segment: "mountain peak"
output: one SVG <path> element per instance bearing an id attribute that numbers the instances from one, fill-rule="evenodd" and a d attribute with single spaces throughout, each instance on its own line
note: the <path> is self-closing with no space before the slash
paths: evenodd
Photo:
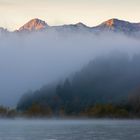
<path id="1" fill-rule="evenodd" d="M 138 23 L 132 23 L 127 21 L 121 20 L 115 18 L 111 18 L 113 19 L 110 19 L 104 22 L 98 26 L 97 27 L 98 30 L 103 31 L 109 31 L 122 32 L 127 34 L 131 34 L 129 33 L 140 31 L 140 24 Z"/>
<path id="2" fill-rule="evenodd" d="M 113 19 L 110 19 L 102 23 L 101 25 L 103 25 L 111 28 L 119 24 L 129 23 L 129 22 L 117 19 L 115 18 L 111 18 Z"/>
<path id="3" fill-rule="evenodd" d="M 106 21 L 103 23 L 107 25 L 106 26 L 112 27 L 117 20 L 118 19 L 110 19 Z"/>
<path id="4" fill-rule="evenodd" d="M 79 22 L 75 25 L 80 26 L 87 26 L 81 22 Z"/>
<path id="5" fill-rule="evenodd" d="M 19 31 L 35 31 L 43 29 L 47 27 L 48 27 L 47 23 L 44 21 L 37 18 L 35 18 L 31 20 L 25 24 L 21 27 L 20 26 Z"/>

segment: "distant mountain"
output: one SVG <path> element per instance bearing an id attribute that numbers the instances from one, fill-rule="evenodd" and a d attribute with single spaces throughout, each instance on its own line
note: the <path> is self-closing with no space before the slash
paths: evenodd
<path id="1" fill-rule="evenodd" d="M 59 31 L 89 31 L 91 28 L 80 22 L 76 24 L 63 25 L 59 26 L 53 26 L 50 28 L 55 29 Z"/>
<path id="2" fill-rule="evenodd" d="M 36 18 L 34 19 L 33 19 L 28 22 L 21 27 L 20 26 L 19 31 L 34 31 L 46 29 L 48 26 L 48 24 L 44 21 Z"/>
<path id="3" fill-rule="evenodd" d="M 94 28 L 99 30 L 102 31 L 109 31 L 122 32 L 127 34 L 136 32 L 140 31 L 140 23 L 129 23 L 131 22 L 115 19 L 112 19 L 108 20 L 104 22 L 96 27 Z"/>
<path id="4" fill-rule="evenodd" d="M 116 19 L 110 19 L 104 22 L 97 26 L 93 27 L 89 27 L 84 24 L 80 22 L 76 24 L 63 25 L 57 26 L 49 26 L 46 22 L 36 18 L 31 20 L 27 23 L 21 27 L 20 27 L 18 31 L 20 32 L 23 31 L 27 31 L 31 32 L 33 31 L 52 30 L 56 30 L 60 32 L 65 32 L 63 31 L 69 32 L 67 31 L 76 32 L 85 32 L 96 33 L 109 32 L 120 32 L 128 35 L 132 35 L 138 33 L 140 30 L 140 23 L 132 23 L 127 21 Z"/>
<path id="5" fill-rule="evenodd" d="M 19 32 L 27 31 L 29 32 L 36 31 L 55 30 L 60 32 L 63 31 L 61 32 L 68 31 L 75 31 L 73 32 L 82 31 L 89 31 L 90 27 L 87 26 L 82 23 L 78 22 L 80 23 L 74 24 L 65 25 L 55 26 L 50 26 L 44 21 L 43 21 L 40 19 L 34 18 L 36 19 L 33 19 L 28 22 L 17 30 Z"/>
<path id="6" fill-rule="evenodd" d="M 5 34 L 10 32 L 8 30 L 1 27 L 0 28 L 0 34 Z"/>
<path id="7" fill-rule="evenodd" d="M 66 33 L 72 32 L 77 33 L 81 32 L 83 33 L 88 32 L 86 33 L 100 34 L 106 32 L 124 33 L 126 35 L 130 35 L 136 37 L 140 37 L 140 23 L 133 23 L 126 21 L 113 18 L 106 21 L 97 26 L 91 27 L 87 26 L 84 24 L 80 22 L 76 24 L 72 24 L 56 26 L 50 26 L 44 21 L 40 19 L 36 18 L 31 20 L 17 30 L 13 32 L 19 33 L 39 31 L 46 31 L 55 30 L 59 32 Z M 2 28 L 0 28 L 0 33 L 2 33 L 9 32 L 6 29 Z"/>

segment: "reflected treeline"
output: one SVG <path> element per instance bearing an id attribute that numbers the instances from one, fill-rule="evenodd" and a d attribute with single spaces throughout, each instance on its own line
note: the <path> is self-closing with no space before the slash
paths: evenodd
<path id="1" fill-rule="evenodd" d="M 45 86 L 39 90 L 34 92 L 30 91 L 24 95 L 20 100 L 17 106 L 18 111 L 26 116 L 37 116 L 41 117 L 46 116 L 78 116 L 101 117 L 140 117 L 140 59 L 140 55 L 134 55 L 133 57 L 129 57 L 127 54 L 119 53 L 113 53 L 107 56 L 100 57 L 92 61 L 80 71 L 74 74 L 74 75 L 55 85 Z"/>

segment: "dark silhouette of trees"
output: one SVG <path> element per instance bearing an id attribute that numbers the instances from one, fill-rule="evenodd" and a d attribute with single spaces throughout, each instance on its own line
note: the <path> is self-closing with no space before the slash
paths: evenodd
<path id="1" fill-rule="evenodd" d="M 62 115 L 77 115 L 81 114 L 91 116 L 111 116 L 109 117 L 115 116 L 115 117 L 119 116 L 124 117 L 129 115 L 135 113 L 135 115 L 139 114 L 140 110 L 140 98 L 139 94 L 131 93 L 132 90 L 136 88 L 140 85 L 140 56 L 136 55 L 130 59 L 128 55 L 119 53 L 115 53 L 107 57 L 101 57 L 96 59 L 92 61 L 85 67 L 80 71 L 76 73 L 71 77 L 67 78 L 64 81 L 54 85 L 46 86 L 37 91 L 28 93 L 22 97 L 17 106 L 17 109 L 24 112 L 28 111 L 29 114 L 34 115 L 45 115 L 52 114 L 57 116 Z M 43 111 L 48 108 L 46 112 Z"/>

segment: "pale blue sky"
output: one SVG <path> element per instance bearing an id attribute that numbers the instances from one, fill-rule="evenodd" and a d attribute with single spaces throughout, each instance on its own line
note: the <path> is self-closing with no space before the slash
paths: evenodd
<path id="1" fill-rule="evenodd" d="M 33 18 L 40 18 L 44 20 L 50 25 L 57 25 L 73 23 L 82 22 L 90 26 L 93 26 L 98 24 L 105 20 L 106 20 L 110 18 L 116 18 L 123 19 L 135 22 L 140 22 L 140 0 L 0 0 L 0 26 L 2 26 L 11 30 L 17 29 L 18 28 L 22 25 L 29 20 Z"/>

